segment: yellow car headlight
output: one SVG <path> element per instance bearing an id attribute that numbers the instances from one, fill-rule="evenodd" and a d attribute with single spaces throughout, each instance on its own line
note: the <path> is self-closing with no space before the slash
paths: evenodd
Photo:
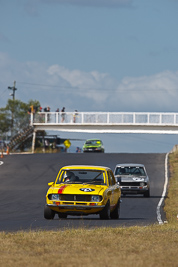
<path id="1" fill-rule="evenodd" d="M 91 201 L 94 202 L 100 202 L 102 199 L 102 197 L 97 195 L 93 195 L 92 197 L 91 195 Z"/>
<path id="2" fill-rule="evenodd" d="M 51 194 L 50 196 L 50 200 L 56 201 L 60 200 L 59 194 Z"/>

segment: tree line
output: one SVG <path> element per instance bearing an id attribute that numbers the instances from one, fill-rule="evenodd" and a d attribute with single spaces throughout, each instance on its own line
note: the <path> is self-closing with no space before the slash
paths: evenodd
<path id="1" fill-rule="evenodd" d="M 7 136 L 11 138 L 12 136 L 16 134 L 24 127 L 28 126 L 29 124 L 29 116 L 28 112 L 31 107 L 34 107 L 37 111 L 40 107 L 40 102 L 36 100 L 29 100 L 27 104 L 19 100 L 14 100 L 8 99 L 6 106 L 4 108 L 0 108 L 0 138 L 4 140 Z"/>

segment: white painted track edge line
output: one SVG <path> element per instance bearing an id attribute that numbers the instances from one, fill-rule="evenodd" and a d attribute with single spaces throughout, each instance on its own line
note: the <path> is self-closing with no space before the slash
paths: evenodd
<path id="1" fill-rule="evenodd" d="M 169 153 L 167 153 L 165 159 L 165 180 L 164 185 L 163 192 L 158 204 L 157 209 L 157 219 L 159 224 L 163 224 L 164 222 L 162 221 L 161 214 L 161 210 L 160 212 L 162 204 L 166 196 L 168 181 L 168 159 Z"/>

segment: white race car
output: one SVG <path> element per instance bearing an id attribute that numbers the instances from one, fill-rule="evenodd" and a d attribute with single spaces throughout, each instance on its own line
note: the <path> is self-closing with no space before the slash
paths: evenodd
<path id="1" fill-rule="evenodd" d="M 149 178 L 146 171 L 145 166 L 142 164 L 130 164 L 128 163 L 124 164 L 117 164 L 114 171 L 114 175 L 117 183 L 118 181 L 120 184 L 121 191 L 123 195 L 130 194 L 143 194 L 145 198 L 146 197 L 150 197 L 150 185 Z"/>

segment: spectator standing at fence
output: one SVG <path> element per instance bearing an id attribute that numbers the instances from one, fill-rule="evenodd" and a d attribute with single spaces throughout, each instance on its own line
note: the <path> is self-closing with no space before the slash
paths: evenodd
<path id="1" fill-rule="evenodd" d="M 77 115 L 78 115 L 78 111 L 76 109 L 73 115 L 73 123 L 77 122 L 76 121 Z"/>
<path id="2" fill-rule="evenodd" d="M 50 107 L 48 106 L 44 108 L 44 112 L 50 112 Z M 50 116 L 51 115 L 47 114 L 47 122 L 51 121 L 50 120 Z"/>
<path id="3" fill-rule="evenodd" d="M 34 113 L 34 110 L 33 105 L 29 107 L 31 108 L 28 109 L 28 114 L 31 115 L 31 113 Z"/>
<path id="4" fill-rule="evenodd" d="M 33 114 L 33 121 L 35 118 L 35 110 L 32 104 L 28 110 L 28 114 L 30 115 L 29 118 L 29 125 L 31 121 L 31 114 Z"/>
<path id="5" fill-rule="evenodd" d="M 64 122 L 65 120 L 65 107 L 63 107 L 61 111 L 61 121 Z"/>
<path id="6" fill-rule="evenodd" d="M 38 119 L 39 117 L 39 122 L 42 123 L 44 122 L 44 114 L 40 114 L 42 112 L 43 108 L 40 106 L 38 111 L 39 113 Z"/>

